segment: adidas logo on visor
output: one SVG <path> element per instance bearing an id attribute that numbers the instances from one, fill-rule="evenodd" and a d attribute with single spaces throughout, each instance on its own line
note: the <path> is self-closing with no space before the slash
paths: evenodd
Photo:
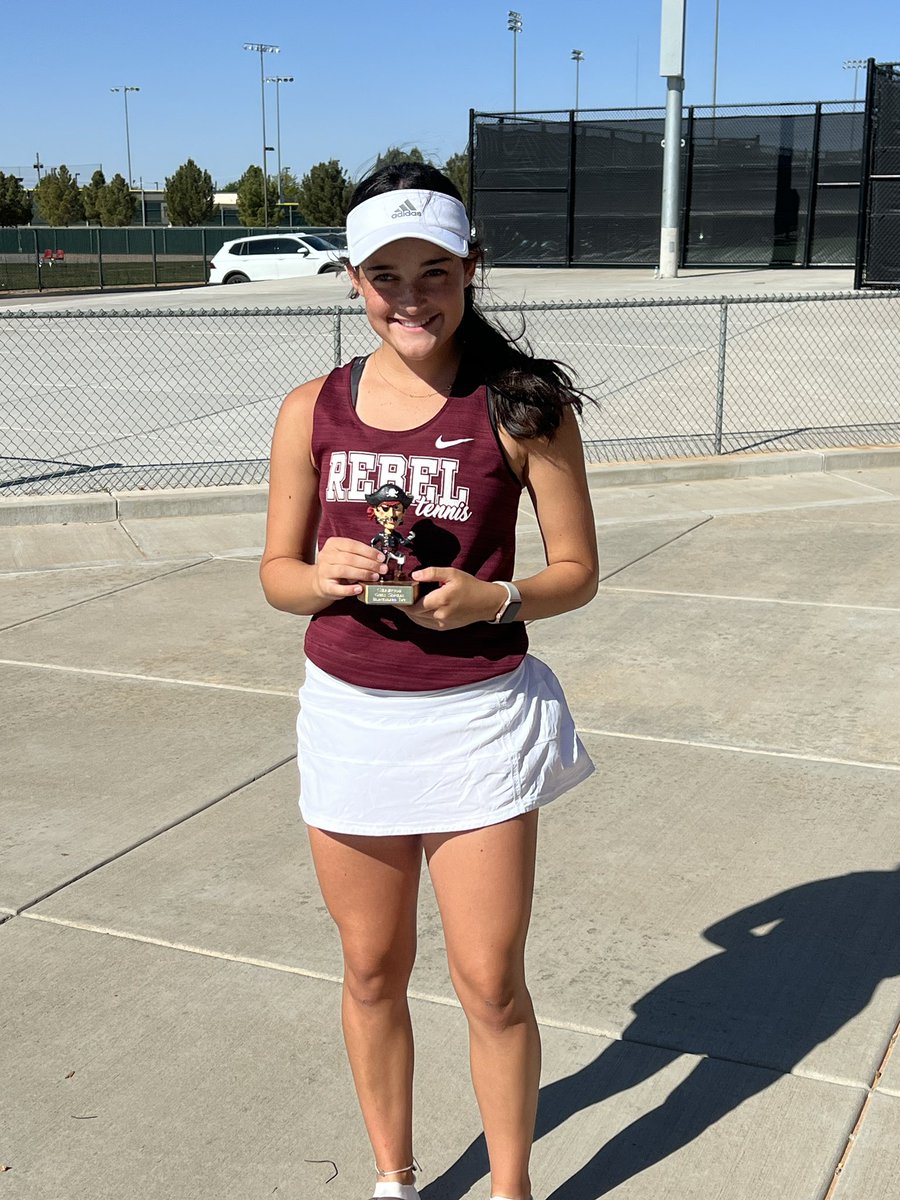
<path id="1" fill-rule="evenodd" d="M 396 219 L 404 217 L 421 217 L 422 214 L 408 198 L 392 213 L 392 219 Z"/>

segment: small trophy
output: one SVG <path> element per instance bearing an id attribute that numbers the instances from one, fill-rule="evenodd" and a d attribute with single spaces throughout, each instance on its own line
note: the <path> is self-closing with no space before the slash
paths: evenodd
<path id="1" fill-rule="evenodd" d="M 403 489 L 394 484 L 385 484 L 366 496 L 368 516 L 382 525 L 382 530 L 372 538 L 370 544 L 384 554 L 388 570 L 378 583 L 363 584 L 363 592 L 359 597 L 365 604 L 380 605 L 412 605 L 418 597 L 419 584 L 403 571 L 415 534 L 411 531 L 405 536 L 399 532 L 406 512 L 413 502 Z"/>

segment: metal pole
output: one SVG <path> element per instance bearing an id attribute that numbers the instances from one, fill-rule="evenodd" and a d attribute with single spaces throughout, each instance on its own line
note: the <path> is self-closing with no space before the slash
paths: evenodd
<path id="1" fill-rule="evenodd" d="M 517 113 L 517 31 L 514 30 L 513 35 L 513 113 Z"/>
<path id="2" fill-rule="evenodd" d="M 280 47 L 261 43 L 243 43 L 243 49 L 259 53 L 260 65 L 261 106 L 262 122 L 262 186 L 263 192 L 264 226 L 268 228 L 267 155 L 265 108 L 265 81 L 263 61 L 264 53 L 280 53 Z"/>
<path id="3" fill-rule="evenodd" d="M 517 37 L 523 26 L 522 17 L 520 13 L 509 9 L 507 29 L 513 33 L 513 113 L 517 113 Z"/>
<path id="4" fill-rule="evenodd" d="M 127 156 L 128 182 L 129 189 L 132 184 L 132 172 L 130 148 L 130 139 L 127 96 L 128 92 L 128 88 L 123 88 L 124 105 L 125 113 L 126 140 Z"/>
<path id="5" fill-rule="evenodd" d="M 686 163 L 686 174 L 680 236 L 681 246 L 679 261 L 679 267 L 684 268 L 687 264 L 688 246 L 690 227 L 690 221 L 694 164 L 694 127 L 695 111 L 694 106 L 688 106 L 687 127 L 685 133 L 685 140 L 687 144 Z"/>
<path id="6" fill-rule="evenodd" d="M 573 49 L 571 53 L 571 57 L 576 66 L 575 104 L 575 109 L 577 112 L 579 105 L 580 65 L 584 57 L 584 51 L 577 49 Z"/>
<path id="7" fill-rule="evenodd" d="M 469 113 L 469 136 L 467 158 L 468 156 L 468 194 L 464 198 L 470 219 L 474 222 L 475 217 L 474 208 L 474 198 L 475 182 L 474 178 L 475 164 L 475 110 L 470 108 Z"/>
<path id="8" fill-rule="evenodd" d="M 679 210 L 682 108 L 684 81 L 682 76 L 668 76 L 667 81 L 667 93 L 664 147 L 660 256 L 659 274 L 661 278 L 676 278 L 678 273 L 679 247 Z"/>
<path id="9" fill-rule="evenodd" d="M 679 212 L 680 190 L 681 134 L 684 82 L 683 74 L 685 15 L 686 0 L 662 0 L 660 51 L 660 75 L 667 79 L 666 113 L 665 125 L 659 274 L 660 278 L 675 278 L 678 274 L 679 250 Z"/>
<path id="10" fill-rule="evenodd" d="M 807 216 L 801 263 L 804 269 L 809 268 L 812 254 L 813 237 L 816 211 L 819 170 L 820 142 L 822 107 L 821 102 L 817 102 L 815 106 L 812 143 L 810 155 L 810 172 L 808 181 L 807 200 Z"/>
<path id="11" fill-rule="evenodd" d="M 264 226 L 268 229 L 268 200 L 267 177 L 267 155 L 265 109 L 263 50 L 260 46 L 259 52 L 260 66 L 261 98 L 262 126 L 262 180 L 264 215 Z"/>
<path id="12" fill-rule="evenodd" d="M 719 33 L 719 16 L 720 0 L 716 0 L 715 9 L 714 40 L 713 66 L 712 85 L 712 116 L 714 122 L 715 114 L 717 98 L 717 65 Z"/>
<path id="13" fill-rule="evenodd" d="M 867 271 L 868 211 L 871 182 L 871 164 L 876 78 L 874 57 L 867 60 L 866 92 L 860 186 L 860 195 L 857 228 L 854 280 L 853 286 L 854 290 L 860 290 L 864 284 Z"/>
<path id="14" fill-rule="evenodd" d="M 716 395 L 715 454 L 722 454 L 724 413 L 725 358 L 726 360 L 728 301 L 723 301 L 720 308 L 718 357 Z"/>
<path id="15" fill-rule="evenodd" d="M 280 79 L 276 79 L 276 105 L 277 159 L 278 181 L 278 192 L 279 202 L 283 201 L 283 185 L 281 151 L 280 118 Z"/>

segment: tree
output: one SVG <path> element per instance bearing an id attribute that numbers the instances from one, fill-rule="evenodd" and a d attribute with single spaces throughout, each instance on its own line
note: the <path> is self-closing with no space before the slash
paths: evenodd
<path id="1" fill-rule="evenodd" d="M 464 202 L 468 202 L 469 172 L 469 155 L 464 151 L 450 156 L 442 168 L 444 172 L 457 187 Z"/>
<path id="2" fill-rule="evenodd" d="M 106 181 L 103 171 L 99 169 L 93 172 L 90 183 L 81 188 L 81 196 L 85 219 L 94 222 L 100 221 L 100 198 L 103 191 L 106 187 Z"/>
<path id="3" fill-rule="evenodd" d="M 432 165 L 431 160 L 426 158 L 418 147 L 414 146 L 408 150 L 396 146 L 392 146 L 378 155 L 374 165 L 373 171 L 387 165 L 393 165 L 407 162 L 411 162 Z"/>
<path id="4" fill-rule="evenodd" d="M 29 224 L 32 218 L 32 202 L 30 196 L 22 187 L 20 179 L 14 175 L 6 175 L 0 171 L 0 226 L 13 226 Z"/>
<path id="5" fill-rule="evenodd" d="M 57 169 L 46 174 L 36 186 L 33 193 L 42 216 L 50 226 L 64 226 L 85 220 L 81 195 L 75 179 L 64 164 Z"/>
<path id="6" fill-rule="evenodd" d="M 129 226 L 133 221 L 136 205 L 136 197 L 121 174 L 117 173 L 108 184 L 100 191 L 98 205 L 102 226 Z"/>
<path id="7" fill-rule="evenodd" d="M 213 181 L 208 171 L 203 170 L 190 158 L 165 180 L 165 199 L 171 225 L 194 226 L 209 223 L 216 211 Z"/>
<path id="8" fill-rule="evenodd" d="M 296 203 L 299 201 L 301 182 L 293 172 L 287 168 L 284 168 L 281 173 L 281 196 L 284 200 Z"/>
<path id="9" fill-rule="evenodd" d="M 305 222 L 312 225 L 340 226 L 345 223 L 352 187 L 338 160 L 333 159 L 313 166 L 300 183 L 298 200 Z"/>
<path id="10" fill-rule="evenodd" d="M 263 191 L 263 179 L 262 170 L 259 166 L 250 165 L 238 181 L 237 194 L 237 202 L 239 218 L 242 224 L 247 227 L 257 227 L 266 225 Z M 281 218 L 281 211 L 278 206 L 277 184 L 270 178 L 266 182 L 268 205 L 268 225 L 277 225 Z"/>

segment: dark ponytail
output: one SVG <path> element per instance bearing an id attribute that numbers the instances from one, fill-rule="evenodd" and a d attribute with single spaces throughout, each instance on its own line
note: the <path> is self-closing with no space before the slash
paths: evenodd
<path id="1" fill-rule="evenodd" d="M 494 412 L 498 423 L 515 438 L 552 438 L 560 426 L 567 406 L 579 414 L 582 410 L 584 393 L 577 389 L 565 368 L 554 360 L 534 357 L 521 335 L 514 337 L 480 313 L 474 298 L 474 285 L 466 287 L 464 316 L 458 331 L 465 366 L 482 378 L 492 395 Z M 448 195 L 462 202 L 458 189 L 449 178 L 433 166 L 414 162 L 401 162 L 379 168 L 358 184 L 352 196 L 348 211 L 373 196 L 400 189 L 428 190 Z M 483 251 L 478 241 L 470 239 L 470 250 L 483 262 Z"/>

